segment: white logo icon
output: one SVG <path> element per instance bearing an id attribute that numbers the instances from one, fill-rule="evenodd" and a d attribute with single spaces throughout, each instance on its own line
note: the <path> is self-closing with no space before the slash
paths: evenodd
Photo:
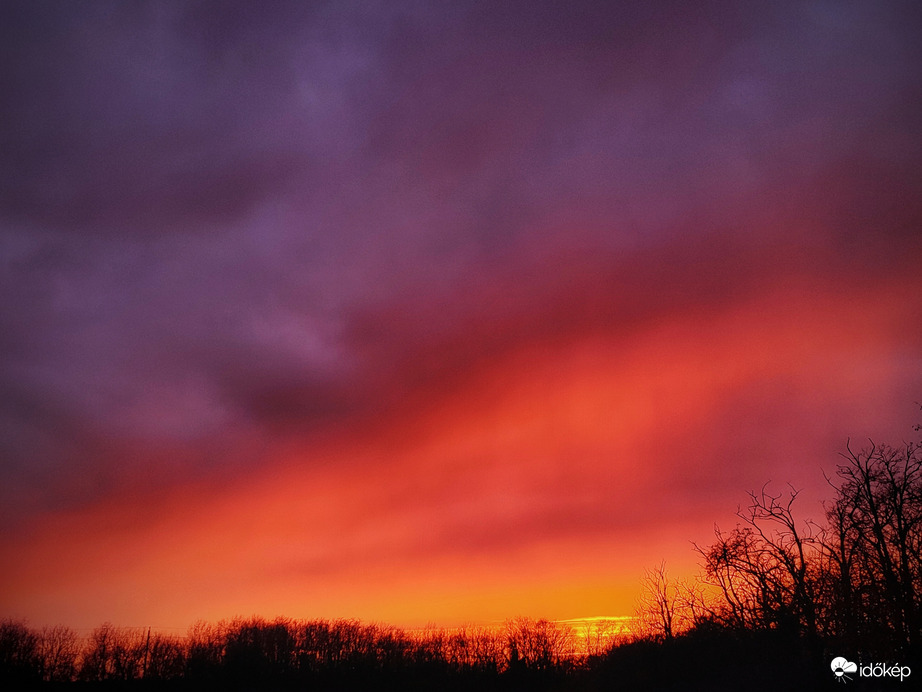
<path id="1" fill-rule="evenodd" d="M 843 657 L 835 657 L 831 663 L 831 668 L 835 675 L 837 682 L 845 682 L 852 679 L 847 673 L 855 673 L 859 670 L 857 664 L 849 661 Z"/>

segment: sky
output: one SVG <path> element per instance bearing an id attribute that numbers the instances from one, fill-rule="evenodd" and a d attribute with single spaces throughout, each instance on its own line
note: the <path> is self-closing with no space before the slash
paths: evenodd
<path id="1" fill-rule="evenodd" d="M 58 2 L 13 0 L 0 10 L 0 616 L 86 629 L 103 623 L 171 628 L 233 616 L 352 617 L 407 626 L 495 621 L 519 615 L 560 619 L 631 614 L 645 569 L 664 561 L 676 578 L 698 571 L 693 542 L 706 544 L 716 524 L 729 529 L 749 490 L 797 488 L 802 516 L 819 519 L 845 441 L 913 439 L 922 393 L 922 19 L 916 2 L 861 1 L 793 2 Z"/>

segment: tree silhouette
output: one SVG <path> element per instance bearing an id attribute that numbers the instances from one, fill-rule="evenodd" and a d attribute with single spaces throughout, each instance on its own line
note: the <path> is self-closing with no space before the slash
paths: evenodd
<path id="1" fill-rule="evenodd" d="M 822 583 L 822 529 L 811 524 L 797 521 L 792 508 L 799 492 L 792 488 L 786 495 L 769 493 L 764 486 L 760 493 L 750 493 L 750 506 L 736 513 L 743 522 L 727 534 L 715 528 L 716 542 L 709 547 L 696 549 L 704 559 L 705 580 L 719 590 L 723 601 L 711 612 L 716 619 L 727 626 L 744 629 L 764 629 L 779 628 L 793 630 L 813 640 L 818 632 L 817 605 Z"/>
<path id="2" fill-rule="evenodd" d="M 802 640 L 808 652 L 818 652 L 822 642 L 846 650 L 894 658 L 922 654 L 922 447 L 914 441 L 895 446 L 871 443 L 858 452 L 848 443 L 834 477 L 827 479 L 836 496 L 826 507 L 826 523 L 822 526 L 796 519 L 793 508 L 798 491 L 772 495 L 766 488 L 751 494 L 748 508 L 737 511 L 742 523 L 727 533 L 715 528 L 716 542 L 706 547 L 695 546 L 704 561 L 704 583 L 717 589 L 717 602 L 698 601 L 699 610 L 709 613 L 708 621 L 737 630 L 786 630 Z M 647 589 L 662 595 L 662 586 L 654 579 Z"/>
<path id="3" fill-rule="evenodd" d="M 40 679 L 40 673 L 39 644 L 37 635 L 26 626 L 24 622 L 12 620 L 5 620 L 0 623 L 0 680 L 8 680 L 12 682 L 21 684 Z"/>
<path id="4" fill-rule="evenodd" d="M 657 640 L 671 640 L 679 624 L 679 606 L 677 585 L 670 580 L 666 573 L 665 562 L 661 562 L 657 567 L 646 569 L 641 581 L 641 598 L 636 610 L 635 629 L 637 634 Z"/>
<path id="5" fill-rule="evenodd" d="M 65 682 L 73 679 L 77 671 L 76 663 L 80 652 L 80 643 L 75 631 L 65 626 L 45 626 L 38 637 L 38 644 L 37 653 L 39 658 L 42 679 L 47 682 Z"/>
<path id="6" fill-rule="evenodd" d="M 833 602 L 832 610 L 842 614 L 834 622 L 834 633 L 849 641 L 872 639 L 890 650 L 919 652 L 922 636 L 920 609 L 922 595 L 922 454 L 919 445 L 911 442 L 898 447 L 872 443 L 868 447 L 855 453 L 849 444 L 832 482 L 838 495 L 826 514 L 830 529 L 826 546 L 830 561 Z"/>

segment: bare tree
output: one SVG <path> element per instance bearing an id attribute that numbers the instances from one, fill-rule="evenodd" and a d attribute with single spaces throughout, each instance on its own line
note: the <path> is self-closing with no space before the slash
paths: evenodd
<path id="1" fill-rule="evenodd" d="M 483 672 L 495 673 L 499 670 L 503 662 L 503 641 L 495 630 L 487 627 L 476 627 L 465 629 L 464 634 L 468 658 L 468 666 L 476 670 Z"/>
<path id="2" fill-rule="evenodd" d="M 672 639 L 676 631 L 677 587 L 667 576 L 665 562 L 661 562 L 657 567 L 646 569 L 641 581 L 641 595 L 636 611 L 635 625 L 642 637 L 663 640 Z"/>
<path id="3" fill-rule="evenodd" d="M 836 480 L 831 481 L 837 492 L 836 502 L 826 511 L 831 530 L 826 549 L 832 567 L 836 610 L 847 615 L 838 621 L 839 633 L 852 637 L 862 637 L 872 633 L 877 637 L 886 637 L 890 647 L 922 648 L 922 447 L 914 443 L 893 447 L 870 442 L 870 446 L 857 452 L 847 445 L 843 463 L 838 466 Z"/>
<path id="4" fill-rule="evenodd" d="M 118 628 L 109 623 L 105 623 L 91 633 L 83 659 L 79 674 L 80 679 L 88 681 L 118 680 L 127 681 L 143 678 L 144 667 L 149 645 L 148 629 Z"/>
<path id="5" fill-rule="evenodd" d="M 722 598 L 721 606 L 713 612 L 717 619 L 731 626 L 751 629 L 782 628 L 796 630 L 811 639 L 816 637 L 818 630 L 817 604 L 822 584 L 823 529 L 809 522 L 800 522 L 795 519 L 792 508 L 799 492 L 792 488 L 787 494 L 770 494 L 764 486 L 760 493 L 750 493 L 751 505 L 737 513 L 743 523 L 727 534 L 715 529 L 717 541 L 708 548 L 695 547 L 704 559 L 705 580 L 718 588 Z"/>
<path id="6" fill-rule="evenodd" d="M 163 680 L 172 680 L 181 678 L 185 670 L 186 648 L 178 638 L 157 633 L 153 633 L 152 637 L 149 633 L 146 643 L 146 652 L 143 675 L 144 679 Z"/>
<path id="7" fill-rule="evenodd" d="M 44 627 L 41 631 L 38 638 L 38 652 L 41 664 L 42 678 L 47 682 L 66 682 L 74 679 L 77 671 L 76 663 L 80 650 L 80 643 L 75 631 L 67 627 L 59 625 L 51 627 Z"/>
<path id="8" fill-rule="evenodd" d="M 624 638 L 629 630 L 623 619 L 598 618 L 589 620 L 583 623 L 582 632 L 582 639 L 585 644 L 585 655 L 589 658 L 601 656 L 611 649 L 617 642 Z M 629 618 L 627 622 L 636 622 L 636 618 Z"/>
<path id="9" fill-rule="evenodd" d="M 572 649 L 571 641 L 572 633 L 569 628 L 563 628 L 556 623 L 544 619 L 534 620 L 529 618 L 519 617 L 506 622 L 507 659 L 509 668 L 514 669 L 522 667 L 539 671 L 548 670 L 560 664 Z"/>
<path id="10" fill-rule="evenodd" d="M 212 678 L 222 663 L 226 639 L 221 624 L 215 625 L 199 620 L 190 627 L 186 637 L 185 664 L 186 675 L 192 680 L 200 682 Z"/>
<path id="11" fill-rule="evenodd" d="M 38 637 L 36 633 L 26 626 L 25 622 L 10 619 L 0 622 L 0 679 L 4 679 L 14 682 L 24 683 L 37 677 L 36 672 L 39 666 Z"/>
<path id="12" fill-rule="evenodd" d="M 81 680 L 90 681 L 100 681 L 108 679 L 112 675 L 111 652 L 113 645 L 113 626 L 109 623 L 104 623 L 92 632 L 87 643 L 87 648 L 83 656 L 79 675 Z"/>

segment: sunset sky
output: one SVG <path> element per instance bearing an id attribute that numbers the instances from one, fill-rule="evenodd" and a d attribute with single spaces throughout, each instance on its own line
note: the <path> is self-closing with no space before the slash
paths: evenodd
<path id="1" fill-rule="evenodd" d="M 922 389 L 922 18 L 917 1 L 733 2 L 57 2 L 16 0 L 0 7 L 0 616 L 88 629 L 101 623 L 183 629 L 195 620 L 243 616 L 353 617 L 405 626 L 495 621 L 518 615 L 558 619 L 631 614 L 644 570 L 663 561 L 677 578 L 697 571 L 692 541 L 705 543 L 755 488 L 797 486 L 803 516 L 817 518 L 845 442 L 916 440 Z"/>

